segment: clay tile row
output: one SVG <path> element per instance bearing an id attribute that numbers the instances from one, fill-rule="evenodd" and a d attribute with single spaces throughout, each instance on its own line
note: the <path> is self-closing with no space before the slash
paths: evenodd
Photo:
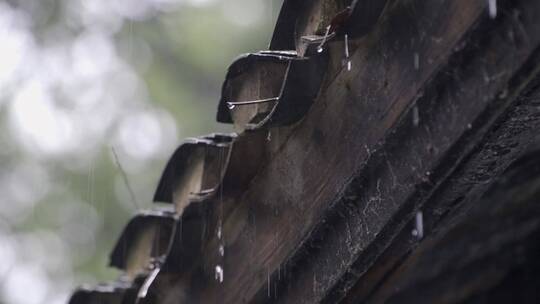
<path id="1" fill-rule="evenodd" d="M 263 163 L 259 148 L 264 141 L 265 135 L 259 132 L 248 132 L 239 136 L 222 134 L 215 134 L 187 140 L 178 148 L 165 168 L 156 197 L 167 197 L 172 198 L 168 203 L 175 203 L 175 208 L 141 212 L 132 218 L 123 231 L 112 252 L 110 265 L 124 271 L 124 281 L 134 282 L 139 278 L 144 278 L 136 297 L 140 303 L 150 303 L 161 294 L 160 289 L 174 281 L 184 272 L 191 271 L 197 259 L 201 254 L 205 245 L 212 237 L 211 232 L 215 231 L 216 221 L 212 216 L 213 196 L 226 180 L 227 190 L 219 191 L 229 196 L 244 185 L 253 177 L 259 164 Z"/>
<path id="2" fill-rule="evenodd" d="M 135 303 L 135 299 L 139 303 L 153 303 L 154 298 L 162 294 L 159 289 L 184 272 L 192 270 L 193 266 L 203 249 L 203 245 L 208 236 L 207 221 L 207 205 L 203 203 L 192 203 L 186 208 L 181 216 L 177 216 L 173 211 L 147 211 L 139 213 L 129 222 L 123 231 L 111 255 L 111 265 L 123 271 L 122 281 L 111 284 L 99 286 L 93 289 L 81 288 L 75 292 L 70 300 L 70 304 L 101 303 L 96 300 L 106 303 Z"/>
<path id="3" fill-rule="evenodd" d="M 339 1 L 310 1 L 286 0 L 281 10 L 270 46 L 270 51 L 263 51 L 244 55 L 235 60 L 229 68 L 223 85 L 221 98 L 218 107 L 217 122 L 232 123 L 237 132 L 293 124 L 304 117 L 320 90 L 329 59 L 325 46 L 329 41 L 342 38 L 345 34 L 352 39 L 365 35 L 375 26 L 388 0 L 358 1 L 343 0 Z"/>

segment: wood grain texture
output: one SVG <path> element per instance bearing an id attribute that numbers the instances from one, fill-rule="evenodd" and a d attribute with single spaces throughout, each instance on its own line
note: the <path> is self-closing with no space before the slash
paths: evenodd
<path id="1" fill-rule="evenodd" d="M 384 282 L 372 296 L 369 302 L 380 303 L 506 303 L 510 302 L 525 303 L 537 303 L 540 299 L 538 291 L 540 270 L 537 255 L 540 250 L 539 244 L 540 232 L 540 209 L 537 201 L 540 196 L 540 166 L 538 149 L 511 166 L 487 193 L 485 197 L 474 204 L 464 216 L 450 216 L 453 220 L 452 224 L 434 233 L 431 237 L 420 244 Z"/>
<path id="2" fill-rule="evenodd" d="M 235 209 L 225 222 L 234 222 L 234 231 L 223 231 L 227 242 L 227 256 L 225 260 L 225 280 L 223 284 L 208 284 L 201 292 L 201 301 L 211 303 L 219 300 L 225 303 L 247 302 L 267 287 L 268 276 L 278 272 L 280 268 L 309 235 L 331 205 L 338 199 L 344 188 L 366 162 L 378 145 L 407 112 L 421 93 L 424 85 L 447 64 L 450 56 L 473 28 L 483 12 L 484 3 L 465 1 L 407 1 L 395 4 L 387 13 L 386 20 L 375 32 L 360 43 L 352 58 L 355 68 L 352 72 L 341 71 L 335 78 L 328 80 L 324 91 L 304 120 L 292 129 L 272 130 L 272 135 L 290 132 L 281 148 L 277 150 L 265 168 L 261 170 L 242 197 L 237 200 Z M 357 252 L 370 243 L 398 208 L 380 205 L 376 208 L 386 208 L 384 213 L 373 216 L 366 233 L 356 245 Z M 328 290 L 322 289 L 313 291 L 304 289 L 303 299 L 299 302 L 311 303 L 320 300 Z M 349 265 L 345 263 L 336 269 L 339 275 L 326 276 L 329 281 L 336 281 Z M 423 174 L 419 166 L 418 170 L 403 170 L 410 173 L 406 178 L 418 180 Z M 423 61 L 417 71 L 414 66 L 414 53 L 419 53 Z M 456 135 L 465 132 L 467 124 L 456 126 Z M 478 113 L 472 112 L 469 118 L 471 122 Z M 311 283 L 313 275 L 306 271 L 306 275 Z M 212 259 L 204 269 L 211 269 Z M 321 283 L 327 287 L 332 284 Z"/>
<path id="3" fill-rule="evenodd" d="M 456 303 L 495 300 L 487 291 L 516 291 L 520 287 L 511 281 L 521 282 L 526 302 L 538 286 L 527 281 L 530 276 L 540 276 L 540 263 L 534 261 L 540 229 L 537 206 L 533 202 L 538 195 L 538 162 L 526 162 L 538 151 L 521 156 L 535 137 L 540 121 L 540 2 L 527 0 L 499 1 L 497 18 L 489 18 L 486 1 L 454 0 L 396 0 L 388 2 L 373 31 L 366 36 L 350 41 L 352 71 L 343 68 L 345 42 L 338 36 L 325 46 L 330 58 L 321 90 L 306 116 L 294 125 L 247 131 L 234 139 L 226 157 L 215 157 L 212 183 L 220 186 L 187 209 L 194 212 L 191 227 L 186 219 L 168 258 L 180 262 L 159 275 L 145 300 L 150 303 L 381 303 Z M 304 12 L 309 31 L 315 31 L 323 14 L 317 8 Z M 411 235 L 415 216 L 420 210 L 424 216 L 424 240 Z M 274 35 L 273 45 L 279 49 L 295 40 Z M 223 283 L 215 279 L 216 265 L 223 269 Z M 302 9 L 298 1 L 287 1 L 285 8 Z M 525 175 L 524 185 L 505 180 Z M 257 77 L 256 96 L 265 82 Z M 531 176 L 524 173 L 526 166 L 531 166 Z M 503 182 L 492 186 L 503 175 Z M 282 10 L 285 15 L 299 13 Z M 297 25 L 286 23 L 281 29 Z"/>

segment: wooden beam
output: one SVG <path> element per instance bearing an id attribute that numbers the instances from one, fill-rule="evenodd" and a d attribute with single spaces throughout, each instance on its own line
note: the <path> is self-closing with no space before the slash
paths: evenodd
<path id="1" fill-rule="evenodd" d="M 272 130 L 272 136 L 286 134 L 286 138 L 269 163 L 252 182 L 226 221 L 237 228 L 223 231 L 227 244 L 227 255 L 224 262 L 225 278 L 223 284 L 207 284 L 200 291 L 200 301 L 234 303 L 275 295 L 272 283 L 289 260 L 293 261 L 332 205 L 344 196 L 345 186 L 356 177 L 373 176 L 366 165 L 378 155 L 383 155 L 381 146 L 390 139 L 390 134 L 400 134 L 405 138 L 391 148 L 411 159 L 394 165 L 393 170 L 383 169 L 376 178 L 364 181 L 361 189 L 355 189 L 356 211 L 351 232 L 354 238 L 347 240 L 347 230 L 336 240 L 337 244 L 326 243 L 328 248 L 327 264 L 318 263 L 302 268 L 302 273 L 287 282 L 292 285 L 283 301 L 294 303 L 311 303 L 321 301 L 352 265 L 360 253 L 372 243 L 405 203 L 419 193 L 417 187 L 422 185 L 430 187 L 428 174 L 442 161 L 461 138 L 470 132 L 468 126 L 477 127 L 475 123 L 537 46 L 536 38 L 530 37 L 527 45 L 510 41 L 507 48 L 487 43 L 505 42 L 512 37 L 490 33 L 487 37 L 488 42 L 468 39 L 476 32 L 486 34 L 479 24 L 500 23 L 487 19 L 485 3 L 473 1 L 404 1 L 394 3 L 387 11 L 376 31 L 355 44 L 357 48 L 352 57 L 354 70 L 350 72 L 341 70 L 341 66 L 333 65 L 327 73 L 337 77 L 327 79 L 326 88 L 303 122 L 294 127 Z M 444 71 L 452 58 L 463 66 L 463 82 L 457 81 L 440 96 L 432 95 L 423 102 L 417 101 L 438 74 Z M 479 42 L 481 46 L 472 64 L 467 61 L 468 51 L 459 52 L 462 48 Z M 416 104 L 427 103 L 427 108 L 419 108 L 420 121 L 418 126 L 412 125 Z M 526 33 L 538 33 L 537 24 L 532 21 L 525 28 Z M 203 268 L 212 269 L 215 259 L 207 258 Z M 430 107 L 440 105 L 439 111 L 425 116 Z M 534 15 L 538 11 L 534 4 L 528 4 Z M 435 82 L 434 92 L 445 83 Z M 458 87 L 465 84 L 470 89 L 465 92 Z M 506 23 L 514 23 L 511 17 L 505 17 Z M 337 254 L 341 261 L 328 259 Z M 515 37 L 521 40 L 521 34 L 515 30 Z M 517 54 L 511 58 L 505 55 L 510 52 Z M 270 276 L 270 293 L 267 285 Z"/>
<path id="2" fill-rule="evenodd" d="M 530 218 L 538 209 L 529 201 L 525 204 L 527 227 L 514 219 L 512 227 L 489 225 L 468 236 L 459 228 L 446 230 L 455 222 L 470 228 L 480 220 L 503 220 L 502 216 L 483 215 L 481 209 L 469 214 L 467 206 L 478 199 L 524 148 L 540 121 L 538 106 L 528 98 L 537 97 L 540 69 L 540 2 L 521 0 L 499 3 L 496 16 L 488 13 L 487 2 L 464 0 L 404 0 L 388 2 L 381 17 L 370 35 L 346 42 L 340 30 L 324 48 L 330 57 L 321 91 L 304 119 L 295 125 L 245 132 L 229 144 L 225 167 L 221 157 L 213 159 L 211 187 L 187 187 L 203 193 L 183 213 L 178 230 L 161 272 L 145 281 L 140 301 L 174 303 L 180 299 L 200 303 L 320 303 L 419 300 L 415 290 L 419 286 L 428 291 L 419 293 L 427 299 L 451 302 L 475 298 L 466 286 L 449 282 L 459 277 L 445 271 L 452 268 L 441 256 L 458 264 L 458 276 L 479 260 L 477 255 L 469 254 L 465 263 L 459 264 L 458 256 L 451 253 L 452 243 L 447 237 L 461 240 L 460 249 L 465 250 L 475 244 L 487 248 L 495 233 L 503 235 L 506 228 L 518 234 L 520 242 L 536 236 L 540 221 Z M 494 288 L 504 283 L 507 272 L 479 270 L 480 274 L 469 281 L 473 288 Z M 307 13 L 292 5 L 301 16 L 308 33 L 318 31 L 332 13 L 317 13 L 313 20 L 309 18 L 326 1 L 320 0 Z M 438 294 L 429 291 L 434 286 L 450 286 L 459 292 Z M 352 69 L 343 67 L 345 48 L 351 52 Z M 278 36 L 274 42 L 281 47 L 296 42 Z M 495 261 L 496 257 L 491 250 L 478 266 Z M 500 242 L 508 256 L 516 253 L 508 242 Z M 504 213 L 516 211 L 506 201 L 501 203 Z M 178 183 L 178 168 L 187 166 L 172 166 L 173 179 Z M 489 273 L 500 279 L 489 283 L 482 281 Z M 283 28 L 296 27 L 299 21 L 288 20 Z M 512 271 L 524 270 L 504 259 Z M 417 222 L 416 235 L 410 234 L 415 217 Z M 472 242 L 475 237 L 485 237 L 487 241 Z M 169 201 L 173 190 L 164 189 Z M 438 255 L 438 245 L 448 251 Z M 162 184 L 170 188 L 171 181 Z M 187 194 L 180 201 L 186 203 Z"/>
<path id="3" fill-rule="evenodd" d="M 476 202 L 466 214 L 449 216 L 453 223 L 436 232 L 428 239 L 420 244 L 403 262 L 373 293 L 368 302 L 376 303 L 502 303 L 506 302 L 529 303 L 536 303 L 539 299 L 538 295 L 540 267 L 537 257 L 540 247 L 538 241 L 540 234 L 540 206 L 537 201 L 540 194 L 540 171 L 539 152 L 537 148 L 519 160 L 505 172 L 502 179 L 491 188 L 485 198 Z"/>
<path id="4" fill-rule="evenodd" d="M 424 220 L 423 224 L 426 235 L 434 234 L 446 227 L 454 224 L 457 218 L 462 217 L 467 214 L 470 208 L 476 205 L 478 200 L 507 169 L 527 148 L 535 138 L 538 143 L 537 131 L 540 126 L 540 108 L 538 107 L 540 98 L 540 78 L 537 77 L 517 100 L 507 112 L 502 115 L 495 125 L 474 150 L 435 191 L 426 196 L 421 208 Z M 357 303 L 368 302 L 381 285 L 387 285 L 387 279 L 420 244 L 411 234 L 415 223 L 411 222 L 406 224 L 380 256 L 376 257 L 371 256 L 369 249 L 356 260 L 372 260 L 372 265 L 368 270 L 359 276 L 349 279 L 356 284 L 348 291 L 343 303 Z M 339 285 L 334 288 L 335 296 L 339 295 Z M 354 267 L 349 271 L 354 272 Z"/>

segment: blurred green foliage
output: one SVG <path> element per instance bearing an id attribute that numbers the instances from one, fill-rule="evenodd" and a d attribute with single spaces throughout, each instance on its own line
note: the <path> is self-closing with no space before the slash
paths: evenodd
<path id="1" fill-rule="evenodd" d="M 7 264 L 0 267 L 0 303 L 64 303 L 71 290 L 80 284 L 114 280 L 120 273 L 107 267 L 109 254 L 125 224 L 138 209 L 152 207 L 151 197 L 166 161 L 183 138 L 218 131 L 230 131 L 229 127 L 215 123 L 216 106 L 227 67 L 239 54 L 267 48 L 281 1 L 245 0 L 117 0 L 14 0 L 0 3 L 0 38 L 5 46 L 0 51 L 0 164 L 0 190 L 3 194 L 0 212 L 0 258 Z M 112 153 L 112 146 L 118 153 L 119 160 L 137 197 L 137 202 L 132 202 Z"/>

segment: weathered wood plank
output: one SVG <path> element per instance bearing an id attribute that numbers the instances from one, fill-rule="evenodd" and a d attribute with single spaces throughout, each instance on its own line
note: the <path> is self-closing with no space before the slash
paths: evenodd
<path id="1" fill-rule="evenodd" d="M 334 79 L 329 79 L 326 91 L 317 101 L 304 121 L 291 129 L 283 128 L 272 132 L 272 137 L 281 133 L 292 132 L 283 147 L 277 151 L 271 162 L 258 175 L 226 221 L 235 223 L 235 231 L 224 230 L 224 236 L 227 241 L 227 255 L 225 259 L 225 280 L 223 284 L 209 284 L 200 292 L 202 301 L 232 303 L 251 300 L 252 296 L 267 284 L 268 274 L 276 271 L 299 246 L 343 189 L 343 185 L 352 178 L 363 163 L 370 157 L 370 153 L 412 105 L 426 82 L 446 64 L 454 49 L 478 20 L 484 8 L 484 3 L 468 1 L 407 1 L 395 4 L 388 12 L 387 21 L 361 43 L 352 58 L 355 69 L 350 73 L 343 71 Z M 373 239 L 375 229 L 380 229 L 395 209 L 391 210 L 375 224 L 364 244 Z M 326 291 L 320 290 L 306 298 L 304 302 L 313 302 L 322 297 Z M 205 269 L 210 269 L 215 260 L 209 257 L 205 265 Z M 420 64 L 416 70 L 414 61 L 415 54 L 419 54 Z M 465 131 L 465 127 L 456 131 Z M 411 172 L 418 177 L 418 172 Z"/>
<path id="2" fill-rule="evenodd" d="M 441 228 L 450 225 L 457 218 L 468 211 L 487 190 L 495 179 L 503 173 L 506 169 L 533 141 L 540 125 L 540 90 L 539 86 L 540 78 L 536 78 L 518 99 L 515 106 L 502 116 L 482 142 L 475 150 L 435 192 L 427 198 L 422 207 L 424 218 L 423 222 L 425 234 L 437 233 Z M 359 303 L 366 302 L 377 291 L 377 287 L 384 283 L 386 279 L 419 244 L 410 233 L 414 224 L 409 222 L 393 240 L 388 249 L 374 261 L 373 265 L 357 282 L 348 293 L 343 303 Z M 359 260 L 365 257 L 361 256 Z"/>
<path id="3" fill-rule="evenodd" d="M 343 70 L 344 41 L 338 37 L 327 45 L 331 57 L 322 91 L 305 119 L 297 125 L 244 134 L 236 140 L 228 157 L 214 157 L 211 184 L 217 187 L 190 187 L 205 192 L 198 203 L 185 211 L 174 243 L 161 271 L 142 286 L 141 303 L 175 303 L 187 301 L 201 303 L 313 303 L 406 301 L 457 302 L 491 298 L 485 291 L 501 287 L 513 290 L 508 281 L 518 272 L 525 279 L 529 269 L 511 259 L 516 253 L 522 260 L 531 261 L 538 248 L 533 242 L 540 234 L 539 210 L 527 194 L 535 196 L 540 184 L 527 188 L 523 200 L 502 199 L 486 214 L 489 204 L 484 201 L 469 213 L 469 208 L 527 145 L 529 137 L 540 124 L 540 111 L 535 101 L 528 99 L 537 97 L 540 66 L 540 2 L 521 0 L 500 2 L 497 20 L 488 18 L 485 1 L 453 0 L 403 0 L 391 1 L 375 31 L 363 38 L 351 41 L 353 71 Z M 421 242 L 410 234 L 412 217 L 419 210 L 424 211 L 426 240 Z M 312 31 L 324 24 L 312 19 L 333 16 L 316 10 L 307 13 L 302 19 Z M 133 270 L 150 263 L 148 254 Z M 513 248 L 514 241 L 526 244 L 525 250 Z M 195 207 L 196 213 L 191 224 L 186 218 Z M 215 270 L 224 271 L 218 280 L 214 280 Z M 144 253 L 149 244 L 144 246 L 131 254 Z M 486 267 L 500 262 L 507 268 Z M 465 276 L 467 269 L 475 269 L 475 275 Z M 487 225 L 478 225 L 482 221 L 492 221 Z"/>
<path id="4" fill-rule="evenodd" d="M 451 62 L 448 66 L 455 67 L 443 72 L 452 75 L 431 90 L 426 90 L 424 98 L 418 101 L 422 121 L 419 128 L 402 129 L 400 134 L 387 137 L 391 142 L 381 147 L 378 157 L 374 157 L 365 176 L 372 180 L 365 181 L 359 180 L 356 184 L 357 193 L 361 193 L 360 202 L 354 202 L 352 210 L 366 211 L 361 208 L 367 204 L 376 205 L 366 214 L 360 214 L 356 220 L 343 219 L 340 224 L 332 227 L 332 235 L 337 239 L 333 244 L 325 238 L 324 249 L 333 248 L 317 259 L 320 272 L 331 271 L 333 260 L 329 262 L 328 268 L 321 267 L 324 256 L 328 260 L 337 251 L 341 260 L 347 259 L 347 244 L 351 243 L 357 246 L 363 238 L 354 237 L 349 240 L 345 237 L 352 226 L 352 236 L 366 232 L 358 231 L 359 224 L 363 226 L 360 230 L 373 230 L 372 218 L 379 219 L 394 205 L 401 205 L 406 203 L 405 208 L 394 216 L 394 227 L 401 227 L 404 223 L 423 202 L 453 168 L 476 143 L 485 131 L 485 127 L 490 125 L 501 109 L 505 109 L 509 101 L 513 100 L 512 84 L 505 90 L 509 78 L 496 80 L 490 79 L 484 83 L 483 71 L 490 71 L 491 75 L 501 74 L 496 70 L 508 72 L 509 76 L 517 71 L 521 64 L 514 60 L 526 50 L 530 54 L 537 42 L 525 46 L 495 33 L 509 33 L 518 29 L 514 20 L 510 18 L 502 28 L 497 25 L 492 30 L 484 32 L 485 28 L 479 32 L 490 39 L 476 40 L 478 45 L 473 53 L 465 50 L 467 62 Z M 359 258 L 356 266 L 349 270 L 344 279 L 353 281 L 369 267 L 376 255 L 384 249 L 396 233 L 388 230 L 388 224 L 383 234 L 379 234 L 369 250 Z M 538 8 L 529 7 L 529 16 L 524 16 L 524 29 L 522 39 L 538 31 L 538 25 L 534 16 L 538 12 Z M 333 297 L 348 289 L 347 283 L 340 283 L 334 291 Z M 518 77 L 513 85 L 527 83 L 526 79 Z M 467 121 L 471 121 L 472 130 L 459 131 L 459 128 L 467 128 Z M 494 98 L 498 92 L 502 93 L 512 98 Z M 313 278 L 306 276 L 306 286 Z M 302 264 L 302 272 L 306 273 L 306 266 Z M 510 53 L 517 55 L 512 57 L 506 55 Z M 530 71 L 519 71 L 529 75 Z M 329 283 L 322 281 L 321 286 Z M 521 60 L 528 59 L 527 54 Z M 538 64 L 529 66 L 538 68 Z M 455 136 L 463 133 L 461 138 Z"/>
<path id="5" fill-rule="evenodd" d="M 526 156 L 527 161 L 520 161 L 503 175 L 502 181 L 495 184 L 484 199 L 477 201 L 470 211 L 462 217 L 452 215 L 453 223 L 423 242 L 384 282 L 370 301 L 376 303 L 457 303 L 471 302 L 504 303 L 510 299 L 514 302 L 523 303 L 537 303 L 540 298 L 534 289 L 540 287 L 540 283 L 537 278 L 540 272 L 537 256 L 540 249 L 538 241 L 540 234 L 540 206 L 537 202 L 540 192 L 540 169 L 537 149 L 533 154 Z"/>

